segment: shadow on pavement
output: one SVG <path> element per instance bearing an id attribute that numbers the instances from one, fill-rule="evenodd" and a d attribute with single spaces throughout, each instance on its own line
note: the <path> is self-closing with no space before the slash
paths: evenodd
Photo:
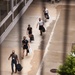
<path id="1" fill-rule="evenodd" d="M 65 19 L 64 24 L 64 33 L 63 42 L 64 40 L 63 45 L 63 55 L 62 60 L 63 58 L 63 64 L 65 61 L 67 49 L 68 36 L 68 31 L 69 23 L 69 19 L 70 9 L 69 11 L 70 7 L 70 4 L 71 0 L 66 0 L 66 8 L 65 6 L 66 10 L 65 13 L 64 17 L 65 15 L 64 21 Z"/>

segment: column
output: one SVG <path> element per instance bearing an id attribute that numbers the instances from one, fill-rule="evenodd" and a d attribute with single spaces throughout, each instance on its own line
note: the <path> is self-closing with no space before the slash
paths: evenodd
<path id="1" fill-rule="evenodd" d="M 13 9 L 14 5 L 13 2 L 14 4 L 14 0 L 11 0 L 11 6 L 12 18 L 13 21 L 14 17 L 14 13 Z"/>

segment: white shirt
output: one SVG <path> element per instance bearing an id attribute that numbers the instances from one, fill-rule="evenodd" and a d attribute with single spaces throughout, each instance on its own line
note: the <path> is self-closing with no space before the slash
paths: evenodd
<path id="1" fill-rule="evenodd" d="M 41 26 L 45 23 L 43 22 L 42 20 L 38 22 L 38 25 Z"/>
<path id="2" fill-rule="evenodd" d="M 48 9 L 46 7 L 45 12 L 46 13 L 48 13 Z"/>

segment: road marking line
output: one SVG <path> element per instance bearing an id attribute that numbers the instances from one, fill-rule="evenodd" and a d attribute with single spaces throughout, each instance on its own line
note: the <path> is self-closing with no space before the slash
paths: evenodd
<path id="1" fill-rule="evenodd" d="M 38 71 L 37 71 L 36 75 L 40 75 L 41 71 L 43 65 L 42 65 L 45 57 L 48 51 L 48 49 L 51 43 L 52 37 L 53 36 L 56 25 L 57 22 L 59 18 L 60 12 L 57 16 L 56 21 L 52 30 L 49 40 L 45 49 L 45 52 L 40 65 Z"/>

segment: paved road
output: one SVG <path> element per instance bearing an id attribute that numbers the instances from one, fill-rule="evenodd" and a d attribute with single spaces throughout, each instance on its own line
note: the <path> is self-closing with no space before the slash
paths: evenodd
<path id="1" fill-rule="evenodd" d="M 24 14 L 17 24 L 15 26 L 11 32 L 9 34 L 2 44 L 1 47 L 1 75 L 11 75 L 10 61 L 8 61 L 8 57 L 13 49 L 14 49 L 19 56 L 20 56 L 22 49 L 21 44 L 22 37 L 25 35 L 27 36 L 27 39 L 29 39 L 27 34 L 26 33 L 26 29 L 28 24 L 32 24 L 31 25 L 33 28 L 33 33 L 35 37 L 35 41 L 31 43 L 30 42 L 31 49 L 32 47 L 33 52 L 27 56 L 26 55 L 24 60 L 21 60 L 21 64 L 23 65 L 23 69 L 21 73 L 15 74 L 13 75 L 39 75 L 40 70 L 43 64 L 43 66 L 42 71 L 40 75 L 56 75 L 56 73 L 51 72 L 52 70 L 57 69 L 60 64 L 63 63 L 64 59 L 64 58 L 66 55 L 66 54 L 70 53 L 72 43 L 74 42 L 74 36 L 75 38 L 74 30 L 75 32 L 74 28 L 74 24 L 75 20 L 74 15 L 75 12 L 72 10 L 74 10 L 74 6 L 70 7 L 70 9 L 66 11 L 65 6 L 63 6 L 59 5 L 59 6 L 48 3 L 42 3 L 38 1 L 38 2 L 35 0 Z M 36 29 L 36 25 L 38 21 L 38 18 L 43 16 L 42 11 L 43 11 L 42 8 L 43 5 L 41 4 L 45 4 L 49 10 L 50 18 L 50 20 L 49 20 L 45 23 L 46 31 L 41 38 L 40 34 L 39 36 L 39 31 L 37 27 Z M 70 12 L 71 13 L 66 14 L 66 12 Z M 66 15 L 67 15 L 69 14 L 69 17 L 66 17 Z M 69 22 L 68 20 L 69 18 Z"/>

